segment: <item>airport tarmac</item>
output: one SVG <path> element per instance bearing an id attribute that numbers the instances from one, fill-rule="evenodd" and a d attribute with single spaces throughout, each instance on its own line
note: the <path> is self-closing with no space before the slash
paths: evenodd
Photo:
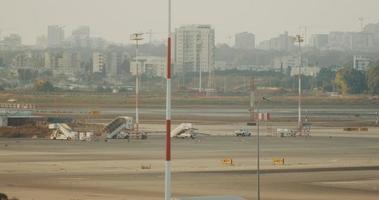
<path id="1" fill-rule="evenodd" d="M 78 142 L 20 139 L 0 139 L 0 191 L 23 200 L 94 200 L 98 199 L 133 200 L 157 200 L 163 198 L 164 176 L 164 136 L 152 136 L 145 140 L 117 140 L 90 142 Z M 379 193 L 379 138 L 353 137 L 324 137 L 315 136 L 291 138 L 262 137 L 262 199 L 288 200 L 292 199 L 328 200 L 333 199 L 354 200 L 358 199 L 377 200 Z M 173 140 L 173 197 L 196 196 L 240 196 L 247 199 L 256 199 L 256 137 L 242 138 L 223 136 L 202 136 L 194 140 L 177 139 Z M 272 158 L 285 158 L 285 166 L 273 166 Z M 232 158 L 234 165 L 230 166 L 221 164 L 224 158 Z M 151 169 L 142 169 L 142 166 L 151 166 Z"/>

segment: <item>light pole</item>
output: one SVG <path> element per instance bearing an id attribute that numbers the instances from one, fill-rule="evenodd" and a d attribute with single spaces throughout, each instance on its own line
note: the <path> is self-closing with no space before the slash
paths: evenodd
<path id="1" fill-rule="evenodd" d="M 260 123 L 261 115 L 259 107 L 259 100 L 257 103 L 257 111 L 258 115 L 257 124 L 257 199 L 260 200 Z"/>
<path id="2" fill-rule="evenodd" d="M 302 88 L 302 78 L 301 80 L 302 72 L 302 68 L 301 70 L 303 63 L 302 58 L 301 43 L 304 42 L 304 38 L 302 36 L 298 35 L 296 37 L 296 42 L 298 42 L 299 51 L 300 63 L 298 69 L 298 130 L 300 133 L 301 135 L 302 131 L 302 127 L 301 110 L 301 106 Z"/>
<path id="3" fill-rule="evenodd" d="M 254 122 L 250 123 L 247 123 L 248 126 L 257 126 L 257 199 L 260 200 L 260 160 L 260 121 L 263 117 L 263 120 L 269 119 L 269 115 L 267 114 L 266 118 L 264 115 L 265 114 L 260 113 L 260 106 L 259 108 L 260 101 L 270 101 L 271 103 L 271 100 L 265 97 L 261 97 L 263 98 L 259 99 L 255 102 L 257 114 L 258 115 L 257 118 L 256 125 Z"/>
<path id="4" fill-rule="evenodd" d="M 137 135 L 139 132 L 139 74 L 140 69 L 139 68 L 138 53 L 139 41 L 141 41 L 145 38 L 141 37 L 143 36 L 143 33 L 133 33 L 130 39 L 136 42 L 135 54 L 136 68 L 136 89 L 135 87 L 136 93 L 136 127 Z"/>
<path id="5" fill-rule="evenodd" d="M 171 200 L 171 0 L 168 0 L 168 29 L 167 50 L 167 58 L 166 79 L 166 132 L 166 152 L 165 173 L 165 200 Z"/>

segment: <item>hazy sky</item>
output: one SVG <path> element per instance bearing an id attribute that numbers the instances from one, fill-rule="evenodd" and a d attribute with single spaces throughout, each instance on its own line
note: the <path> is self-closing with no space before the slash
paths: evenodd
<path id="1" fill-rule="evenodd" d="M 358 18 L 364 17 L 366 23 L 373 22 L 379 22 L 379 0 L 173 0 L 173 27 L 188 24 L 212 24 L 216 30 L 216 42 L 231 42 L 233 35 L 238 32 L 247 31 L 255 33 L 258 41 L 264 40 L 288 30 L 291 35 L 299 34 L 301 26 L 308 26 L 308 34 L 317 32 L 324 33 L 335 30 L 350 31 L 360 31 L 360 23 Z M 66 25 L 66 36 L 71 34 L 71 30 L 79 25 L 90 25 L 92 35 L 101 36 L 111 41 L 128 42 L 130 33 L 142 31 L 147 32 L 150 28 L 156 33 L 154 38 L 158 39 L 165 38 L 167 30 L 167 0 L 0 0 L 0 27 L 3 36 L 12 33 L 20 33 L 23 38 L 23 42 L 27 44 L 33 44 L 38 35 L 46 34 L 48 24 Z"/>

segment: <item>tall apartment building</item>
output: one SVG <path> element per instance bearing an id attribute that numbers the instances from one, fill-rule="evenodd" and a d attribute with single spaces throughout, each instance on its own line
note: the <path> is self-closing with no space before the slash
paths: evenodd
<path id="1" fill-rule="evenodd" d="M 181 26 L 175 30 L 174 39 L 174 57 L 173 55 L 174 63 L 174 73 L 191 72 L 205 71 L 203 72 L 213 71 L 215 63 L 215 30 L 209 25 L 188 25 L 186 26 Z"/>
<path id="2" fill-rule="evenodd" d="M 49 25 L 48 28 L 48 36 L 47 43 L 48 47 L 52 48 L 56 47 L 60 47 L 63 43 L 64 37 L 64 32 L 63 27 L 56 25 Z"/>
<path id="3" fill-rule="evenodd" d="M 235 48 L 240 49 L 254 49 L 255 47 L 255 35 L 253 33 L 243 32 L 235 35 Z"/>
<path id="4" fill-rule="evenodd" d="M 106 62 L 104 54 L 103 54 L 99 52 L 94 52 L 92 55 L 92 72 L 95 73 L 105 73 L 105 64 Z"/>

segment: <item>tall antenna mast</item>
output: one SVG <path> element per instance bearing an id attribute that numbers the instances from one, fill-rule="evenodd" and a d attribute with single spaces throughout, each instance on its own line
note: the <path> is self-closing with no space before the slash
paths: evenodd
<path id="1" fill-rule="evenodd" d="M 297 35 L 296 38 L 296 42 L 298 42 L 299 51 L 300 63 L 298 69 L 298 130 L 301 135 L 302 131 L 302 125 L 301 110 L 301 106 L 302 88 L 302 64 L 303 66 L 302 56 L 301 43 L 304 42 L 304 38 L 300 35 Z"/>
<path id="2" fill-rule="evenodd" d="M 167 80 L 166 87 L 167 85 L 166 92 L 166 152 L 165 173 L 165 200 L 171 200 L 171 0 L 168 0 L 168 28 L 167 59 L 166 80 Z"/>
<path id="3" fill-rule="evenodd" d="M 139 133 L 139 79 L 140 73 L 138 57 L 138 53 L 139 41 L 141 41 L 145 38 L 143 38 L 143 33 L 135 33 L 131 35 L 130 39 L 136 42 L 135 54 L 136 66 L 136 103 L 136 126 L 137 136 Z"/>

